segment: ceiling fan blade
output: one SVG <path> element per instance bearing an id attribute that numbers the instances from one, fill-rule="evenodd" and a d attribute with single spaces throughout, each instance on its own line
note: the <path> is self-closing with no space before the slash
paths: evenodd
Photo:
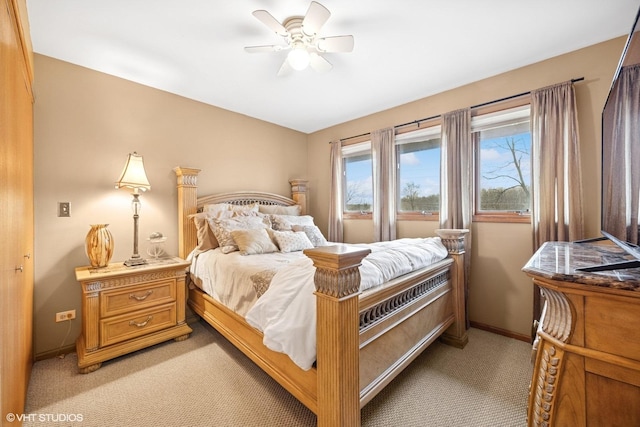
<path id="1" fill-rule="evenodd" d="M 277 52 L 285 49 L 286 47 L 287 46 L 275 45 L 262 45 L 260 46 L 247 46 L 244 48 L 246 52 L 252 53 L 269 52 Z"/>
<path id="2" fill-rule="evenodd" d="M 310 64 L 311 68 L 320 73 L 326 72 L 332 69 L 332 64 L 319 54 L 312 52 L 310 55 Z"/>
<path id="3" fill-rule="evenodd" d="M 289 63 L 288 58 L 285 58 L 285 59 L 282 65 L 277 74 L 278 77 L 283 77 L 289 75 L 293 70 L 293 69 Z"/>
<path id="4" fill-rule="evenodd" d="M 312 36 L 318 33 L 324 24 L 329 18 L 331 14 L 330 11 L 320 4 L 314 1 L 312 1 L 309 7 L 303 20 L 302 25 L 303 32 L 307 35 Z"/>
<path id="5" fill-rule="evenodd" d="M 322 52 L 351 52 L 354 47 L 354 39 L 352 35 L 345 35 L 343 36 L 338 36 L 326 37 L 318 39 L 316 45 L 318 50 Z"/>
<path id="6" fill-rule="evenodd" d="M 281 23 L 276 20 L 270 13 L 265 10 L 257 10 L 251 13 L 259 20 L 276 33 L 281 36 L 287 36 L 288 32 Z"/>

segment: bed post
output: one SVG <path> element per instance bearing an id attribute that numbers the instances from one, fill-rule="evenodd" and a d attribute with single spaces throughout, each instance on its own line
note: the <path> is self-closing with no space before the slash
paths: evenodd
<path id="1" fill-rule="evenodd" d="M 179 228 L 178 232 L 179 250 L 179 257 L 185 259 L 196 246 L 197 242 L 196 228 L 188 217 L 197 212 L 197 176 L 201 169 L 177 167 L 173 169 L 177 177 L 178 203 L 178 220 Z"/>
<path id="2" fill-rule="evenodd" d="M 292 198 L 297 204 L 301 206 L 301 215 L 306 215 L 308 206 L 307 205 L 307 180 L 299 179 L 293 179 L 289 181 L 291 186 L 291 190 Z"/>
<path id="3" fill-rule="evenodd" d="M 465 255 L 465 237 L 470 231 L 466 229 L 438 229 L 434 231 L 441 239 L 443 244 L 447 249 L 454 262 L 451 268 L 451 279 L 454 305 L 455 322 L 442 334 L 441 339 L 445 343 L 462 349 L 468 342 L 466 322 L 466 299 L 467 294 L 466 289 L 465 264 L 464 253 Z"/>
<path id="4" fill-rule="evenodd" d="M 371 252 L 367 249 L 355 249 L 340 245 L 315 248 L 303 251 L 312 260 L 316 269 L 315 278 L 317 317 L 316 333 L 317 337 L 317 384 L 318 390 L 317 423 L 318 427 L 353 426 L 360 426 L 359 346 L 359 294 L 360 278 L 359 267 L 363 258 Z"/>

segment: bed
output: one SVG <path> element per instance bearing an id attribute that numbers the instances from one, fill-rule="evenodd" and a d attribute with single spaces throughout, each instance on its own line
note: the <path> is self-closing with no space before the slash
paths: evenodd
<path id="1" fill-rule="evenodd" d="M 303 369 L 286 354 L 271 350 L 263 343 L 264 337 L 261 331 L 250 325 L 245 318 L 196 286 L 189 286 L 188 304 L 193 311 L 218 331 L 316 415 L 319 426 L 360 426 L 360 409 L 369 401 L 436 339 L 460 348 L 468 342 L 465 314 L 464 240 L 468 230 L 437 230 L 447 254 L 445 259 L 392 280 L 371 291 L 360 292 L 360 266 L 372 250 L 356 245 L 331 245 L 306 249 L 302 252 L 314 265 L 315 306 L 317 327 L 315 333 L 316 361 L 310 369 Z M 192 217 L 205 205 L 227 203 L 234 205 L 259 204 L 288 207 L 299 206 L 301 216 L 306 214 L 307 199 L 306 180 L 291 180 L 291 197 L 259 192 L 237 192 L 198 197 L 196 180 L 200 169 L 177 167 L 175 171 L 177 178 L 179 234 L 179 256 L 186 259 L 199 242 Z"/>

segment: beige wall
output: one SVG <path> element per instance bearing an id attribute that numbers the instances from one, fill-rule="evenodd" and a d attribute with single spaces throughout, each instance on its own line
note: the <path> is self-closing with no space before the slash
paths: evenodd
<path id="1" fill-rule="evenodd" d="M 328 159 L 324 162 L 309 162 L 309 169 L 311 209 L 318 223 L 326 226 L 329 200 L 329 141 L 361 134 L 385 127 L 396 125 L 499 99 L 575 78 L 584 77 L 584 81 L 575 85 L 579 116 L 584 188 L 584 200 L 587 236 L 599 236 L 600 176 L 600 147 L 601 111 L 626 38 L 620 38 L 554 58 L 394 108 L 313 133 L 308 138 L 308 159 Z M 530 335 L 532 314 L 532 287 L 530 281 L 520 270 L 532 254 L 531 227 L 527 224 L 475 223 L 472 228 L 473 239 L 469 302 L 471 321 L 523 335 Z M 347 221 L 345 227 L 345 240 L 351 242 L 373 240 L 371 221 Z M 434 223 L 400 222 L 399 237 L 429 235 L 438 225 Z M 379 89 L 384 94 L 384 82 Z"/>
<path id="2" fill-rule="evenodd" d="M 310 212 L 326 233 L 329 197 L 329 141 L 427 117 L 517 94 L 577 77 L 586 78 L 576 85 L 584 175 L 586 236 L 598 235 L 600 196 L 600 113 L 625 40 L 620 38 L 326 129 L 307 135 L 36 54 L 35 111 L 35 197 L 36 214 L 35 355 L 53 354 L 66 336 L 67 325 L 53 323 L 55 312 L 75 308 L 80 316 L 80 294 L 73 273 L 74 267 L 87 264 L 83 241 L 91 223 L 109 223 L 116 245 L 114 260 L 123 260 L 131 256 L 132 228 L 129 193 L 112 187 L 121 172 L 127 153 L 135 150 L 143 155 L 152 190 L 141 197 L 143 205 L 140 223 L 141 252 L 146 251 L 145 238 L 151 231 L 161 231 L 168 236 L 167 248 L 172 255 L 177 253 L 176 194 L 172 169 L 176 165 L 203 168 L 199 181 L 201 194 L 242 189 L 258 189 L 287 195 L 289 178 L 309 178 Z M 530 225 L 477 223 L 473 225 L 472 271 L 470 281 L 470 320 L 526 336 L 530 331 L 532 304 L 532 285 L 520 270 L 532 253 Z M 345 231 L 346 241 L 372 241 L 371 222 L 349 221 Z M 400 222 L 399 237 L 432 235 L 436 222 Z M 58 201 L 71 202 L 71 218 L 58 218 L 56 214 Z M 69 347 L 81 330 L 76 320 L 64 344 Z"/>
<path id="3" fill-rule="evenodd" d="M 89 263 L 84 251 L 84 240 L 91 223 L 108 223 L 115 240 L 114 261 L 127 259 L 132 253 L 133 218 L 130 206 L 131 194 L 125 190 L 114 190 L 114 183 L 123 169 L 128 152 L 136 151 L 143 156 L 151 190 L 141 196 L 142 206 L 140 221 L 140 253 L 144 254 L 147 247 L 146 237 L 153 231 L 162 231 L 168 238 L 166 245 L 170 254 L 177 255 L 177 196 L 172 168 L 182 166 L 201 168 L 200 182 L 202 194 L 224 191 L 253 189 L 285 194 L 290 192 L 288 180 L 292 178 L 306 178 L 307 160 L 306 135 L 281 127 L 40 55 L 35 55 L 35 228 L 36 232 L 34 317 L 35 356 L 57 351 L 66 335 L 68 324 L 54 322 L 55 312 L 74 309 L 81 314 L 79 285 L 75 281 L 74 268 Z M 71 218 L 57 218 L 57 202 L 71 203 Z M 80 321 L 75 320 L 64 346 L 72 345 L 80 332 Z"/>

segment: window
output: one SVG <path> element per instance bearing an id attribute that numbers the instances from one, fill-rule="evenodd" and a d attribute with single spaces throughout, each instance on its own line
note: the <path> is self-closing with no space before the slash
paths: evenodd
<path id="1" fill-rule="evenodd" d="M 433 126 L 428 128 L 396 136 L 397 161 L 398 165 L 396 199 L 398 219 L 410 219 L 419 215 L 428 215 L 436 219 L 439 212 L 440 198 L 440 155 L 441 149 L 440 126 Z"/>
<path id="2" fill-rule="evenodd" d="M 344 176 L 343 183 L 344 205 L 343 209 L 345 213 L 371 213 L 373 204 L 373 186 L 371 144 L 370 142 L 344 146 L 342 150 L 343 162 L 343 170 Z"/>
<path id="3" fill-rule="evenodd" d="M 480 216 L 489 214 L 507 216 L 525 215 L 530 212 L 531 170 L 531 148 L 530 109 L 527 105 L 494 113 L 477 116 L 472 118 L 472 135 L 476 149 L 476 185 L 475 206 L 476 220 L 482 220 Z"/>

